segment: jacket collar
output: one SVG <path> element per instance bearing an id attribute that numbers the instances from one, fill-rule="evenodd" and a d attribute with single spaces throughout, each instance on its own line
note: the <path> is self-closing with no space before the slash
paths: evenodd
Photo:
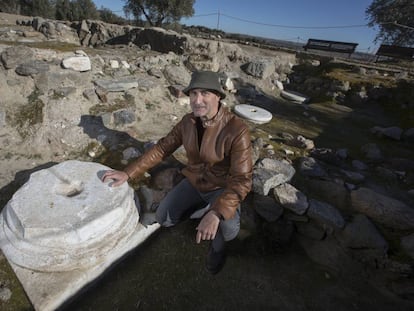
<path id="1" fill-rule="evenodd" d="M 219 109 L 217 113 L 212 119 L 205 121 L 202 122 L 204 128 L 216 126 L 223 118 L 225 114 L 226 110 L 225 106 L 224 108 L 223 106 L 221 102 L 220 101 L 219 108 Z M 192 113 L 192 119 L 194 123 L 196 122 L 196 118 Z"/>

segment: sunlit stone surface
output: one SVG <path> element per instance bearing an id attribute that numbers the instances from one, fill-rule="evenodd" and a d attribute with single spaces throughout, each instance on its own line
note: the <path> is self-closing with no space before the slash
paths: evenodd
<path id="1" fill-rule="evenodd" d="M 12 266 L 34 306 L 38 310 L 52 310 L 78 291 L 83 286 L 98 276 L 116 260 L 142 242 L 160 226 L 156 225 L 145 227 L 139 223 L 139 216 L 132 188 L 126 183 L 119 187 L 111 187 L 109 182 L 104 183 L 99 179 L 108 167 L 95 163 L 75 161 L 66 161 L 50 168 L 33 173 L 27 183 L 15 193 L 2 212 L 0 219 L 0 245 L 5 255 Z"/>

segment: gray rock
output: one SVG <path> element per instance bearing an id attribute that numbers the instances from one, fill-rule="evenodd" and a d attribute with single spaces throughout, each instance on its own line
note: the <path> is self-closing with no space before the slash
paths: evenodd
<path id="1" fill-rule="evenodd" d="M 377 161 L 375 160 L 380 160 L 383 158 L 382 153 L 380 149 L 377 145 L 373 143 L 369 143 L 361 147 L 361 151 L 365 156 L 367 159 Z"/>
<path id="2" fill-rule="evenodd" d="M 219 69 L 219 64 L 218 59 L 216 55 L 201 54 L 195 53 L 197 54 L 190 54 L 187 59 L 185 63 L 186 67 L 191 71 L 209 70 L 212 71 L 217 72 Z"/>
<path id="3" fill-rule="evenodd" d="M 343 164 L 343 160 L 339 157 L 337 155 L 332 149 L 328 148 L 316 148 L 311 151 L 311 156 L 315 159 L 324 163 L 327 163 L 336 166 L 340 166 Z"/>
<path id="4" fill-rule="evenodd" d="M 155 212 L 158 206 L 161 199 L 164 195 L 164 193 L 150 188 L 144 185 L 138 189 L 138 193 L 140 204 L 142 209 L 142 213 L 146 214 L 147 213 L 151 213 Z"/>
<path id="5" fill-rule="evenodd" d="M 126 149 L 122 152 L 123 154 L 123 159 L 127 161 L 138 157 L 142 154 L 138 149 L 133 147 L 130 147 Z"/>
<path id="6" fill-rule="evenodd" d="M 300 135 L 299 134 L 296 138 L 297 144 L 300 148 L 302 148 L 306 150 L 311 150 L 315 148 L 315 146 L 314 142 L 310 139 L 308 139 Z"/>
<path id="7" fill-rule="evenodd" d="M 32 22 L 32 26 L 36 31 L 40 31 L 41 27 L 45 21 L 45 19 L 41 17 L 35 17 Z"/>
<path id="8" fill-rule="evenodd" d="M 82 43 L 83 41 L 88 34 L 90 34 L 90 30 L 86 20 L 82 20 L 80 23 L 80 25 L 78 27 L 78 33 L 79 39 L 80 39 Z"/>
<path id="9" fill-rule="evenodd" d="M 252 146 L 252 164 L 255 165 L 258 160 L 259 160 L 261 151 L 262 149 L 263 151 L 264 143 L 262 138 L 257 138 L 253 141 Z"/>
<path id="10" fill-rule="evenodd" d="M 295 170 L 292 165 L 289 164 L 284 161 L 268 158 L 263 158 L 256 164 L 257 168 L 262 168 L 268 170 L 274 171 L 280 173 L 284 173 L 287 177 L 290 180 L 293 176 L 295 174 Z M 264 143 L 262 140 L 258 139 L 256 143 L 259 148 L 263 148 L 264 147 Z"/>
<path id="11" fill-rule="evenodd" d="M 341 171 L 344 175 L 345 176 L 347 181 L 349 182 L 358 184 L 363 182 L 365 180 L 365 176 L 363 174 L 356 172 L 349 171 L 345 170 L 341 170 Z"/>
<path id="12" fill-rule="evenodd" d="M 82 94 L 83 94 L 84 97 L 90 101 L 93 101 L 97 99 L 97 95 L 96 94 L 95 89 L 91 88 L 89 89 L 84 90 Z"/>
<path id="13" fill-rule="evenodd" d="M 253 200 L 253 204 L 256 212 L 267 221 L 269 222 L 273 222 L 280 218 L 282 216 L 283 212 L 283 207 L 276 203 L 274 199 L 268 196 L 260 195 L 254 195 Z"/>
<path id="14" fill-rule="evenodd" d="M 343 182 L 330 181 L 328 180 L 313 179 L 306 184 L 306 192 L 308 195 L 330 204 L 341 210 L 342 210 L 348 213 L 350 211 L 349 202 L 349 194 Z"/>
<path id="15" fill-rule="evenodd" d="M 325 228 L 337 230 L 335 229 L 342 229 L 345 225 L 345 221 L 340 212 L 334 207 L 330 204 L 312 199 L 309 199 L 309 208 L 307 212 L 307 215 Z"/>
<path id="16" fill-rule="evenodd" d="M 327 176 L 327 172 L 325 170 L 314 158 L 310 157 L 301 157 L 299 161 L 299 169 L 300 173 L 306 176 L 315 177 L 322 177 Z"/>
<path id="17" fill-rule="evenodd" d="M 134 112 L 133 111 L 125 110 L 114 111 L 113 116 L 114 123 L 117 127 L 119 125 L 123 125 L 130 124 L 136 121 L 136 117 Z"/>
<path id="18" fill-rule="evenodd" d="M 321 240 L 325 238 L 326 234 L 325 230 L 316 225 L 311 222 L 308 222 L 304 223 L 296 223 L 296 226 L 298 233 L 311 239 L 316 240 Z"/>
<path id="19" fill-rule="evenodd" d="M 133 39 L 133 43 L 140 47 L 144 45 L 149 45 L 152 50 L 163 53 L 173 52 L 176 54 L 180 55 L 184 53 L 188 39 L 188 37 L 184 35 L 181 35 L 173 31 L 155 27 L 150 28 L 146 28 L 142 30 L 134 30 L 130 32 L 130 35 L 134 37 Z"/>
<path id="20" fill-rule="evenodd" d="M 168 82 L 173 85 L 175 84 L 187 86 L 189 83 L 191 79 L 191 75 L 185 67 L 180 65 L 167 65 L 164 70 L 163 73 Z"/>
<path id="21" fill-rule="evenodd" d="M 258 168 L 253 171 L 253 191 L 258 194 L 267 195 L 271 189 L 279 185 L 291 180 L 295 173 L 293 166 L 277 160 L 267 159 L 269 160 L 259 162 Z"/>
<path id="22" fill-rule="evenodd" d="M 163 76 L 163 75 L 162 71 L 158 68 L 151 68 L 148 70 L 148 74 L 151 76 L 153 76 L 157 78 L 162 78 Z"/>
<path id="23" fill-rule="evenodd" d="M 140 223 L 146 227 L 154 224 L 157 223 L 156 217 L 156 213 L 142 213 L 144 214 L 140 215 Z"/>
<path id="24" fill-rule="evenodd" d="M 3 64 L 6 69 L 12 69 L 16 67 L 21 63 L 26 62 L 33 58 L 34 54 L 33 50 L 27 47 L 23 46 L 15 46 L 8 48 L 4 51 L 1 54 L 1 60 Z"/>
<path id="25" fill-rule="evenodd" d="M 401 238 L 401 246 L 408 255 L 413 259 L 414 259 L 414 233 L 410 234 Z"/>
<path id="26" fill-rule="evenodd" d="M 72 87 L 85 86 L 90 84 L 90 77 L 87 73 L 83 73 L 72 71 L 67 71 L 59 70 L 57 73 L 52 70 L 47 72 L 42 72 L 34 76 L 35 86 L 42 92 L 46 94 L 53 90 L 57 90 L 63 87 Z M 70 81 L 70 84 L 67 82 Z"/>
<path id="27" fill-rule="evenodd" d="M 340 158 L 344 160 L 345 159 L 348 157 L 348 149 L 344 148 L 340 148 L 342 149 L 338 149 L 336 152 L 336 155 Z"/>
<path id="28" fill-rule="evenodd" d="M 9 301 L 12 295 L 12 293 L 10 289 L 6 287 L 3 286 L 3 283 L 2 286 L 0 288 L 0 301 L 5 302 Z"/>
<path id="29" fill-rule="evenodd" d="M 154 79 L 148 78 L 150 77 L 146 77 L 144 78 L 138 78 L 137 80 L 138 86 L 140 91 L 148 91 L 154 88 L 159 86 L 159 82 L 158 82 Z"/>
<path id="30" fill-rule="evenodd" d="M 75 94 L 77 89 L 74 87 L 61 87 L 53 91 L 55 96 L 63 97 L 67 97 L 71 95 L 71 94 Z"/>
<path id="31" fill-rule="evenodd" d="M 289 220 L 295 223 L 305 223 L 309 222 L 309 217 L 306 215 L 299 215 L 288 210 L 284 210 L 284 214 L 283 217 L 287 220 Z"/>
<path id="32" fill-rule="evenodd" d="M 370 129 L 371 133 L 372 133 L 380 137 L 384 136 L 392 139 L 395 140 L 399 141 L 403 132 L 404 131 L 400 128 L 396 126 L 384 128 L 376 126 Z"/>
<path id="33" fill-rule="evenodd" d="M 269 60 L 261 60 L 257 61 L 253 61 L 248 63 L 241 67 L 247 74 L 252 75 L 252 76 L 257 78 L 264 79 L 268 78 L 271 74 L 275 72 L 275 66 L 273 62 Z"/>
<path id="34" fill-rule="evenodd" d="M 101 88 L 108 92 L 120 92 L 128 90 L 132 88 L 137 88 L 138 86 L 138 81 L 134 78 L 120 78 L 122 79 L 104 80 L 95 80 L 94 83 Z"/>
<path id="35" fill-rule="evenodd" d="M 368 168 L 368 166 L 363 162 L 359 160 L 353 160 L 352 163 L 352 165 L 355 169 L 360 170 L 367 170 Z"/>
<path id="36" fill-rule="evenodd" d="M 414 128 L 410 128 L 405 131 L 404 132 L 402 135 L 402 139 L 405 141 L 412 143 L 414 143 Z"/>
<path id="37" fill-rule="evenodd" d="M 305 251 L 307 255 L 311 260 L 315 262 L 331 269 L 331 271 L 338 273 L 354 274 L 358 274 L 363 271 L 361 266 L 354 260 L 351 257 L 338 243 L 336 239 L 332 236 L 328 236 L 324 239 L 320 241 L 308 238 L 302 235 L 298 235 L 298 240 L 300 244 Z"/>
<path id="38" fill-rule="evenodd" d="M 274 196 L 276 199 L 283 207 L 288 209 L 295 213 L 300 215 L 304 214 L 307 210 L 309 205 L 307 199 L 306 195 L 304 194 L 293 186 L 287 183 L 281 185 L 274 188 Z"/>
<path id="39" fill-rule="evenodd" d="M 33 61 L 26 62 L 17 66 L 15 70 L 17 74 L 24 76 L 29 76 L 38 74 L 42 72 L 46 72 L 49 71 L 49 65 L 43 61 L 35 60 L 31 60 Z"/>
<path id="40" fill-rule="evenodd" d="M 0 128 L 1 128 L 6 126 L 6 113 L 3 109 L 3 107 L 0 111 Z"/>
<path id="41" fill-rule="evenodd" d="M 378 193 L 366 188 L 361 188 L 351 192 L 351 203 L 353 209 L 371 218 L 373 221 L 394 229 L 409 230 L 414 228 L 414 209 L 402 202 Z"/>
<path id="42" fill-rule="evenodd" d="M 49 39 L 56 39 L 57 35 L 57 33 L 56 24 L 52 22 L 48 21 L 44 22 L 43 22 L 39 30 L 42 33 Z"/>
<path id="43" fill-rule="evenodd" d="M 356 214 L 353 218 L 337 236 L 341 243 L 346 247 L 352 249 L 360 250 L 364 249 L 367 250 L 371 250 L 375 256 L 378 256 L 383 259 L 386 255 L 388 250 L 388 243 L 384 238 L 379 232 L 375 226 L 366 216 L 361 214 Z"/>
<path id="44" fill-rule="evenodd" d="M 259 194 L 264 195 L 268 195 L 269 191 L 273 188 L 285 182 L 283 176 L 272 171 L 260 168 L 259 169 L 255 169 L 253 172 L 253 184 L 252 189 L 253 187 L 253 192 Z"/>

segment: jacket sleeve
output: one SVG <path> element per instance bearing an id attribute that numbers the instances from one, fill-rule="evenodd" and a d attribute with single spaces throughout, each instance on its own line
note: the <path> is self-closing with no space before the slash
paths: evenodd
<path id="1" fill-rule="evenodd" d="M 162 138 L 152 147 L 148 150 L 141 156 L 137 159 L 128 165 L 124 170 L 128 175 L 131 180 L 143 174 L 148 170 L 152 168 L 158 164 L 166 157 L 172 154 L 176 149 L 182 145 L 182 121 L 180 121 L 166 136 Z"/>
<path id="2" fill-rule="evenodd" d="M 252 186 L 252 155 L 250 134 L 247 128 L 243 126 L 243 129 L 238 136 L 236 136 L 232 143 L 230 158 L 230 168 L 228 177 L 226 181 L 226 186 L 224 190 L 214 203 L 211 208 L 212 209 L 222 215 L 225 220 L 233 217 L 238 207 L 250 191 Z"/>

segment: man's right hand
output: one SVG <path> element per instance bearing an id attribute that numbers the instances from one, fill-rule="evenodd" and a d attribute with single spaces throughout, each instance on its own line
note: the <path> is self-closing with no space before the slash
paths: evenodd
<path id="1" fill-rule="evenodd" d="M 129 178 L 128 174 L 123 171 L 106 171 L 102 177 L 102 179 L 101 177 L 102 182 L 106 182 L 107 180 L 111 179 L 114 181 L 111 185 L 112 187 L 116 187 L 121 185 L 129 179 Z"/>

